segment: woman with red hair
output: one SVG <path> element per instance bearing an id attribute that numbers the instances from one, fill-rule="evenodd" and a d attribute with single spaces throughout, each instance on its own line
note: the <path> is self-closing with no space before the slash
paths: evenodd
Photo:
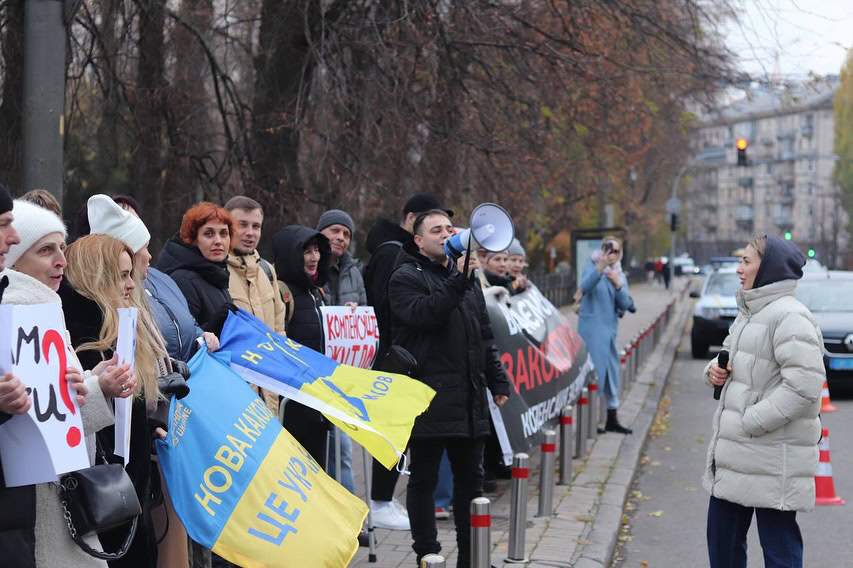
<path id="1" fill-rule="evenodd" d="M 222 305 L 232 301 L 229 292 L 229 275 L 226 259 L 231 250 L 234 227 L 233 219 L 227 210 L 210 202 L 202 202 L 190 208 L 184 215 L 179 233 L 166 243 L 157 264 L 157 268 L 172 277 L 186 298 L 189 309 L 202 329 L 209 331 Z"/>

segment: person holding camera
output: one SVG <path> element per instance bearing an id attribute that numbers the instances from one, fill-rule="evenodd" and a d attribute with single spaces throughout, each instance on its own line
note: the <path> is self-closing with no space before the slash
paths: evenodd
<path id="1" fill-rule="evenodd" d="M 747 533 L 754 514 L 766 566 L 796 568 L 803 566 L 803 540 L 795 518 L 798 511 L 811 511 L 815 504 L 814 476 L 818 463 L 821 428 L 819 414 L 824 376 L 823 339 L 812 313 L 793 296 L 806 259 L 793 243 L 774 236 L 751 239 L 737 269 L 742 288 L 737 293 L 739 312 L 723 344 L 723 350 L 730 354 L 730 364 L 720 367 L 716 358 L 706 366 L 704 376 L 708 386 L 721 387 L 720 402 L 714 415 L 703 486 L 711 494 L 707 522 L 707 538 L 711 568 L 741 568 L 747 565 Z"/>
<path id="2" fill-rule="evenodd" d="M 415 378 L 435 389 L 436 393 L 428 409 L 415 420 L 410 440 L 411 474 L 407 489 L 407 504 L 417 562 L 424 556 L 442 550 L 437 538 L 434 496 L 442 454 L 446 450 L 453 472 L 454 500 L 454 517 L 458 547 L 457 567 L 468 568 L 470 557 L 470 501 L 482 491 L 482 466 L 483 444 L 490 431 L 490 417 L 487 397 L 489 390 L 496 404 L 502 407 L 510 393 L 510 384 L 497 353 L 482 291 L 470 274 L 479 265 L 472 257 L 467 275 L 445 254 L 444 242 L 455 231 L 446 211 L 435 208 L 418 216 L 413 225 L 414 237 L 412 242 L 403 245 L 400 263 L 391 276 L 388 292 L 392 318 L 392 342 L 410 351 L 417 361 Z"/>
<path id="3" fill-rule="evenodd" d="M 626 311 L 636 312 L 633 301 L 628 292 L 627 279 L 621 268 L 621 261 L 623 253 L 621 240 L 614 236 L 604 236 L 600 250 L 594 251 L 582 274 L 578 330 L 586 345 L 592 358 L 598 378 L 598 383 L 602 386 L 607 408 L 607 418 L 604 431 L 631 435 L 632 430 L 621 425 L 617 418 L 620 391 L 619 352 L 617 345 L 618 321 Z"/>

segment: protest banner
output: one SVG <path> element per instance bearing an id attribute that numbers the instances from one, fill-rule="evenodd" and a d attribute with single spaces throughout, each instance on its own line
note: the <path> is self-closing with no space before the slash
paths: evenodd
<path id="1" fill-rule="evenodd" d="M 136 346 L 136 334 L 138 314 L 137 308 L 118 308 L 119 322 L 116 347 L 119 365 L 127 363 L 133 372 L 134 369 Z M 123 457 L 126 464 L 130 454 L 130 442 L 132 407 L 132 397 L 114 399 L 115 425 L 114 446 L 116 455 Z"/>
<path id="2" fill-rule="evenodd" d="M 527 451 L 541 442 L 541 431 L 544 425 L 554 425 L 563 407 L 577 399 L 583 387 L 594 378 L 592 361 L 581 338 L 558 309 L 549 302 L 533 284 L 528 284 L 527 291 L 512 297 L 497 288 L 496 293 L 487 293 L 487 307 L 495 338 L 495 344 L 515 392 L 501 409 L 491 404 L 492 416 L 504 456 L 505 463 L 510 466 L 513 453 Z"/>
<path id="3" fill-rule="evenodd" d="M 230 562 L 249 568 L 264 567 L 347 566 L 358 548 L 357 538 L 367 511 L 365 504 L 325 474 L 319 466 L 278 422 L 276 417 L 246 383 L 230 367 L 230 354 L 221 350 L 211 356 L 204 347 L 190 360 L 190 393 L 180 400 L 172 398 L 167 439 L 156 441 L 157 452 L 175 511 L 192 539 Z"/>
<path id="4" fill-rule="evenodd" d="M 387 468 L 393 467 L 406 448 L 415 418 L 426 410 L 435 393 L 429 386 L 407 376 L 342 365 L 331 359 L 274 332 L 256 317 L 242 309 L 229 314 L 220 337 L 220 349 L 230 352 L 232 368 L 247 381 L 319 411 L 361 445 Z"/>
<path id="5" fill-rule="evenodd" d="M 325 306 L 320 309 L 323 317 L 323 323 L 325 355 L 339 363 L 363 369 L 370 369 L 375 359 L 379 341 L 379 331 L 373 307 L 365 306 L 359 306 L 355 310 L 347 306 Z"/>
<path id="6" fill-rule="evenodd" d="M 0 305 L 0 372 L 13 372 L 27 387 L 32 404 L 27 414 L 14 416 L 0 427 L 0 453 L 6 485 L 11 487 L 53 481 L 61 474 L 89 467 L 88 455 L 83 437 L 82 421 L 74 392 L 66 380 L 67 363 L 76 360 L 70 345 L 66 343 L 64 320 L 60 303 L 21 306 L 13 305 Z"/>

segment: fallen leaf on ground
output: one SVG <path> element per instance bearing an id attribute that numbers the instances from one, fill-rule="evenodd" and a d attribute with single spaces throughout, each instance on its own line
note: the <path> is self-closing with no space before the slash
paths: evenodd
<path id="1" fill-rule="evenodd" d="M 662 510 L 658 510 L 660 511 L 649 512 L 647 515 L 650 517 L 662 517 L 664 513 Z"/>

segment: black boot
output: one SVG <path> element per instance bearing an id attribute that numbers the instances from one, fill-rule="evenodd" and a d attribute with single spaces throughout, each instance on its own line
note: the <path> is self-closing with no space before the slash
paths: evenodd
<path id="1" fill-rule="evenodd" d="M 614 432 L 624 434 L 631 434 L 634 432 L 632 430 L 623 426 L 618 422 L 617 417 L 617 409 L 607 409 L 607 419 L 605 427 L 605 431 L 610 432 Z"/>

